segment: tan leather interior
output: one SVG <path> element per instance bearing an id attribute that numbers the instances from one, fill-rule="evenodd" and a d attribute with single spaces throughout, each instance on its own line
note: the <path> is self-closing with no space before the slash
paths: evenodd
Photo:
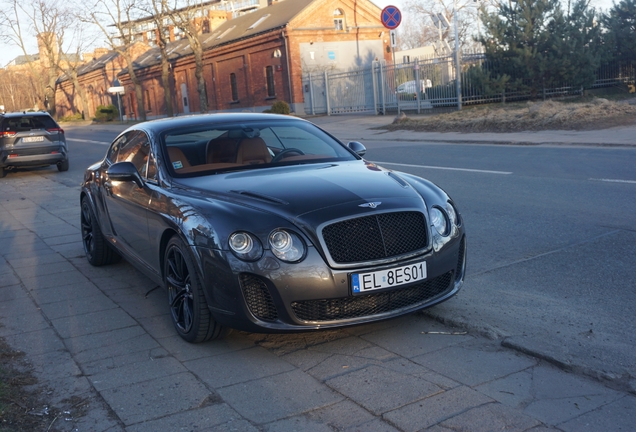
<path id="1" fill-rule="evenodd" d="M 233 138 L 222 138 L 218 139 L 214 139 L 208 142 L 206 153 L 206 163 L 232 163 L 236 162 L 236 147 L 237 139 Z"/>
<path id="2" fill-rule="evenodd" d="M 271 162 L 272 158 L 265 142 L 259 136 L 254 138 L 245 138 L 240 142 L 237 153 L 237 158 L 236 162 L 239 164 L 258 164 Z"/>
<path id="3" fill-rule="evenodd" d="M 176 170 L 184 168 L 189 168 L 191 165 L 180 148 L 176 147 L 167 147 L 170 160 L 174 169 Z M 180 161 L 181 167 L 178 167 Z M 175 167 L 175 163 L 177 164 Z"/>

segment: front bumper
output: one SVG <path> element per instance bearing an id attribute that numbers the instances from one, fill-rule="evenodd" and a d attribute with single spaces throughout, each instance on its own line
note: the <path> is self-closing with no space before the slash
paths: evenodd
<path id="1" fill-rule="evenodd" d="M 404 315 L 432 306 L 448 299 L 457 293 L 462 286 L 465 268 L 466 240 L 463 229 L 460 234 L 446 244 L 441 250 L 384 266 L 335 270 L 326 265 L 324 259 L 314 248 L 310 248 L 306 260 L 297 264 L 286 264 L 267 254 L 256 263 L 246 263 L 235 258 L 232 254 L 203 248 L 197 249 L 203 268 L 203 281 L 211 311 L 217 321 L 230 327 L 251 332 L 289 332 L 341 327 L 366 323 Z M 427 278 L 423 281 L 354 296 L 351 287 L 351 274 L 392 268 L 427 261 Z"/>

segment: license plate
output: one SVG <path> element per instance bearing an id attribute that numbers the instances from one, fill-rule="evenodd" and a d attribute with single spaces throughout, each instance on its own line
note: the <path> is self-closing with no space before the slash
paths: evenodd
<path id="1" fill-rule="evenodd" d="M 426 261 L 385 270 L 363 273 L 355 273 L 351 275 L 352 289 L 354 294 L 364 293 L 376 290 L 395 287 L 423 280 L 427 278 L 426 265 Z"/>
<path id="2" fill-rule="evenodd" d="M 35 136 L 31 137 L 25 137 L 21 140 L 24 142 L 39 142 L 44 141 L 44 137 L 42 136 Z"/>

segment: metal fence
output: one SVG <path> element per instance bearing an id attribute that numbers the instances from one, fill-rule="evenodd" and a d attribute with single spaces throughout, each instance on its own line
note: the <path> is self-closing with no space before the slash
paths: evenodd
<path id="1" fill-rule="evenodd" d="M 502 88 L 500 92 L 487 91 L 470 74 L 471 66 L 489 67 L 484 55 L 477 53 L 463 54 L 461 62 L 461 98 L 458 102 L 456 83 L 456 66 L 453 56 L 416 59 L 408 63 L 394 65 L 383 62 L 374 62 L 370 68 L 345 72 L 327 72 L 303 75 L 303 83 L 305 106 L 305 113 L 334 115 L 352 113 L 373 113 L 382 114 L 391 112 L 414 111 L 419 113 L 438 108 L 475 104 L 525 100 L 538 97 L 543 99 L 581 94 L 585 89 L 565 84 L 557 87 L 543 88 L 538 94 L 521 91 L 512 91 Z M 636 62 L 624 63 L 615 62 L 600 66 L 595 83 L 590 88 L 606 87 L 629 83 L 633 84 L 636 80 Z"/>

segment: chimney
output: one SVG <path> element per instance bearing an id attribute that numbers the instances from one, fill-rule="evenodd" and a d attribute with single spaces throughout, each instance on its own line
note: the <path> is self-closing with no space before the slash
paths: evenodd
<path id="1" fill-rule="evenodd" d="M 93 53 L 93 59 L 97 59 L 105 55 L 109 52 L 109 49 L 107 48 L 95 48 L 94 52 Z"/>

